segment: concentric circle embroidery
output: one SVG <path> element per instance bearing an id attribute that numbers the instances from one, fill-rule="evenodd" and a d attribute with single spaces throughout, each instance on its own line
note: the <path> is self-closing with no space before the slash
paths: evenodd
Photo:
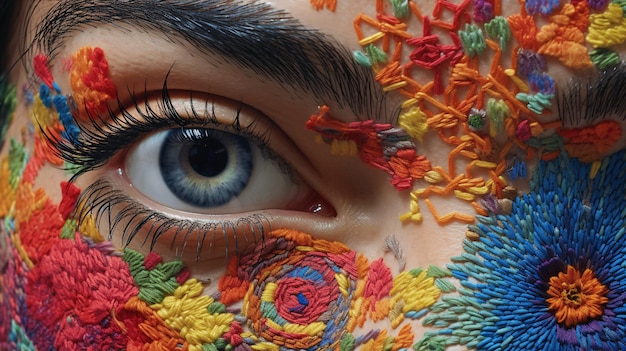
<path id="1" fill-rule="evenodd" d="M 285 349 L 326 350 L 335 348 L 348 331 L 346 327 L 350 319 L 349 310 L 355 291 L 357 277 L 356 254 L 342 245 L 320 245 L 329 242 L 312 240 L 309 236 L 286 231 L 285 233 L 273 233 L 277 237 L 272 237 L 241 258 L 236 274 L 249 284 L 245 295 L 242 313 L 248 320 L 248 324 L 256 336 L 267 342 L 278 345 Z"/>

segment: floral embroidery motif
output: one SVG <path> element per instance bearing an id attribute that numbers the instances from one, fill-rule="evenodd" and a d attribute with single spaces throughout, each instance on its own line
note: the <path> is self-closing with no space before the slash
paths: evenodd
<path id="1" fill-rule="evenodd" d="M 626 213 L 624 209 L 615 205 L 623 203 L 626 187 L 625 152 L 621 151 L 603 160 L 595 177 L 590 177 L 592 165 L 564 156 L 540 164 L 532 180 L 530 193 L 514 200 L 511 213 L 479 217 L 476 225 L 469 228 L 479 236 L 476 241 L 465 240 L 465 253 L 452 259 L 453 263 L 448 267 L 463 286 L 460 297 L 446 296 L 432 308 L 436 313 L 427 317 L 426 323 L 444 329 L 428 335 L 423 343 L 441 341 L 445 344 L 459 344 L 482 350 L 515 348 L 538 350 L 616 350 L 625 348 L 626 330 L 624 322 L 626 316 L 623 306 L 626 301 L 626 282 L 622 264 L 626 259 L 625 253 Z"/>

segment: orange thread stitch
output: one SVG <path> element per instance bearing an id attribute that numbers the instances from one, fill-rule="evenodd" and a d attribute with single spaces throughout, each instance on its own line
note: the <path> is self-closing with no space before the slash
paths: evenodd
<path id="1" fill-rule="evenodd" d="M 616 121 L 606 120 L 595 125 L 583 128 L 568 129 L 564 128 L 558 129 L 557 132 L 566 139 L 565 147 L 569 154 L 573 157 L 579 158 L 583 162 L 589 163 L 598 160 L 612 148 L 622 136 L 622 131 L 621 126 Z"/>
<path id="2" fill-rule="evenodd" d="M 337 0 L 310 0 L 311 5 L 313 6 L 315 10 L 321 10 L 325 8 L 333 12 L 336 10 L 337 2 Z"/>
<path id="3" fill-rule="evenodd" d="M 70 80 L 72 91 L 72 96 L 76 103 L 76 106 L 79 112 L 77 116 L 83 119 L 96 116 L 100 113 L 107 112 L 106 102 L 117 97 L 116 88 L 109 75 L 109 66 L 102 49 L 98 48 L 84 47 L 76 52 L 72 57 L 72 67 L 70 73 Z"/>

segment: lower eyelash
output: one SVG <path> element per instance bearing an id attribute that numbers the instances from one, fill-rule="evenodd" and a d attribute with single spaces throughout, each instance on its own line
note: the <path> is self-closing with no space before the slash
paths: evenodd
<path id="1" fill-rule="evenodd" d="M 116 188 L 112 182 L 104 178 L 88 186 L 80 195 L 73 216 L 80 222 L 86 219 L 90 213 L 94 218 L 99 228 L 105 223 L 109 229 L 108 240 L 112 241 L 114 232 L 121 230 L 122 234 L 121 241 L 124 248 L 130 245 L 141 232 L 143 236 L 142 246 L 149 242 L 151 252 L 163 235 L 174 232 L 170 245 L 170 249 L 176 249 L 177 256 L 182 256 L 186 250 L 188 242 L 192 239 L 196 238 L 196 261 L 198 261 L 207 243 L 214 249 L 219 240 L 224 240 L 227 259 L 231 254 L 230 250 L 234 247 L 235 255 L 240 253 L 240 245 L 259 242 L 264 240 L 266 232 L 272 231 L 269 219 L 264 214 L 255 214 L 234 220 L 225 220 L 208 222 L 168 217 L 151 209 L 137 201 L 120 189 Z M 177 244 L 179 240 L 183 242 Z"/>

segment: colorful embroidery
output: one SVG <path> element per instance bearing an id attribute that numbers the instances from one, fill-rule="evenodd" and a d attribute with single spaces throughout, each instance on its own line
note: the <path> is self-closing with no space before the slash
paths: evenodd
<path id="1" fill-rule="evenodd" d="M 513 200 L 512 213 L 479 217 L 476 225 L 469 228 L 479 236 L 473 240 L 465 240 L 463 255 L 453 258 L 449 268 L 461 284 L 460 296 L 444 296 L 442 300 L 433 306 L 434 313 L 426 318 L 425 323 L 442 329 L 426 336 L 425 345 L 437 341 L 443 344 L 459 344 L 482 350 L 501 349 L 564 350 L 579 349 L 616 350 L 625 348 L 626 331 L 623 321 L 625 317 L 623 306 L 626 300 L 626 279 L 623 273 L 626 211 L 615 204 L 622 204 L 626 190 L 626 171 L 622 165 L 626 162 L 626 152 L 621 151 L 601 161 L 600 168 L 595 178 L 589 178 L 592 166 L 563 155 L 551 161 L 542 162 L 533 176 L 530 193 Z"/>
<path id="2" fill-rule="evenodd" d="M 318 132 L 335 154 L 357 154 L 369 165 L 387 172 L 397 190 L 412 189 L 410 211 L 400 219 L 421 221 L 419 201 L 425 203 L 440 225 L 456 220 L 473 224 L 476 217 L 461 213 L 438 214 L 430 197 L 452 195 L 470 203 L 480 215 L 467 232 L 463 252 L 446 270 L 434 267 L 404 271 L 395 277 L 382 259 L 371 261 L 343 245 L 289 230 L 268 232 L 267 239 L 232 260 L 215 296 L 203 295 L 204 285 L 177 261 L 165 262 L 155 252 L 144 256 L 129 249 L 121 253 L 102 241 L 92 217 L 78 223 L 71 217 L 79 189 L 62 183 L 63 201 L 55 205 L 42 190 L 33 188 L 37 173 L 46 162 L 58 165 L 61 161 L 47 150 L 47 138 L 77 142 L 80 131 L 74 121 L 105 111 L 107 101 L 115 98 L 115 88 L 110 80 L 107 63 L 100 49 L 82 48 L 73 58 L 69 73 L 73 88 L 72 98 L 61 94 L 43 55 L 36 56 L 33 67 L 42 84 L 30 107 L 43 132 L 36 132 L 33 145 L 11 141 L 7 158 L 0 163 L 0 217 L 4 218 L 0 243 L 0 349 L 254 350 L 402 350 L 442 350 L 453 344 L 479 349 L 625 349 L 623 253 L 624 210 L 620 207 L 625 191 L 624 151 L 601 159 L 622 135 L 620 126 L 610 121 L 575 129 L 542 121 L 550 111 L 555 85 L 542 55 L 552 56 L 573 68 L 615 64 L 616 59 L 606 47 L 622 43 L 622 7 L 602 1 L 561 4 L 557 1 L 531 0 L 522 3 L 521 14 L 502 19 L 499 0 L 466 0 L 458 4 L 437 0 L 431 18 L 423 15 L 413 2 L 391 0 L 394 17 L 385 13 L 382 1 L 378 0 L 376 18 L 360 15 L 355 22 L 363 52 L 355 53 L 356 60 L 373 68 L 385 91 L 396 91 L 407 98 L 398 119 L 402 129 L 370 120 L 348 124 L 332 120 L 324 107 L 306 126 Z M 452 147 L 447 169 L 417 154 L 417 144 L 429 129 Z M 519 197 L 507 181 L 526 177 L 527 163 L 537 151 L 543 160 L 533 178 L 530 194 Z M 424 25 L 420 36 L 409 35 L 401 19 L 412 15 Z M 501 67 L 501 55 L 512 36 L 518 40 L 508 70 Z M 435 330 L 416 343 L 412 325 L 420 319 Z M 493 59 L 488 72 L 480 72 L 477 55 Z M 335 10 L 336 1 L 313 1 L 315 8 Z M 389 322 L 393 329 L 362 329 L 380 321 Z M 406 63 L 400 57 L 404 45 L 415 46 Z M 547 22 L 540 28 L 528 14 L 546 16 Z M 434 77 L 425 84 L 412 78 L 418 73 Z M 376 33 L 366 38 L 360 26 L 372 26 Z M 459 158 L 469 164 L 462 173 L 455 170 Z M 598 47 L 590 59 L 585 43 Z M 388 247 L 401 256 L 397 243 L 389 242 Z M 447 85 L 444 69 L 452 65 Z M 449 31 L 449 38 L 439 37 L 441 29 Z M 558 134 L 543 134 L 553 128 Z M 509 140 L 502 146 L 496 139 Z"/>
<path id="3" fill-rule="evenodd" d="M 107 111 L 107 107 L 106 102 L 117 97 L 116 87 L 110 77 L 108 62 L 105 57 L 103 50 L 99 48 L 84 47 L 80 49 L 72 56 L 70 74 L 70 80 L 72 91 L 72 97 L 78 110 L 77 118 L 82 119 L 94 118 L 100 114 Z"/>
<path id="4" fill-rule="evenodd" d="M 126 248 L 122 254 L 102 239 L 90 215 L 78 222 L 72 216 L 80 191 L 72 183 L 61 183 L 62 199 L 57 206 L 40 190 L 32 189 L 40 168 L 47 162 L 60 164 L 47 148 L 47 137 L 58 135 L 69 136 L 64 128 L 75 126 L 62 115 L 71 112 L 53 101 L 67 98 L 61 94 L 41 56 L 38 71 L 42 84 L 39 93 L 33 97 L 34 121 L 44 129 L 34 134 L 34 151 L 14 140 L 0 170 L 4 175 L 0 190 L 4 196 L 0 208 L 8 235 L 2 237 L 11 244 L 0 246 L 8 281 L 3 283 L 12 290 L 3 292 L 1 303 L 11 315 L 11 323 L 0 323 L 0 333 L 8 336 L 9 348 L 55 349 L 202 350 L 250 350 L 341 349 L 347 351 L 358 348 L 382 351 L 391 345 L 395 349 L 411 347 L 415 341 L 411 323 L 424 317 L 442 293 L 454 291 L 454 286 L 446 282 L 451 272 L 434 267 L 403 272 L 394 278 L 382 259 L 371 262 L 340 243 L 314 239 L 307 234 L 286 230 L 269 232 L 265 241 L 234 259 L 220 282 L 217 297 L 204 295 L 204 285 L 192 277 L 180 261 L 164 262 L 156 252 L 146 256 Z M 426 173 L 403 160 L 415 160 L 414 148 L 409 136 L 392 128 L 371 124 L 370 135 L 386 140 L 384 149 L 371 151 L 366 144 L 359 144 L 366 136 L 361 133 L 345 140 L 357 145 L 356 151 L 385 161 L 385 167 L 396 174 L 399 184 L 422 176 L 415 172 Z M 395 330 L 361 330 L 367 322 L 388 321 Z M 351 129 L 362 131 L 360 124 Z"/>
<path id="5" fill-rule="evenodd" d="M 74 117 L 71 112 L 70 104 L 68 101 L 68 97 L 61 94 L 61 89 L 54 80 L 47 62 L 47 58 L 43 55 L 37 55 L 34 60 L 34 65 L 35 72 L 42 83 L 39 90 L 39 93 L 35 99 L 39 99 L 45 108 L 49 110 L 47 113 L 42 114 L 42 119 L 41 123 L 48 122 L 44 127 L 51 127 L 57 118 L 60 121 L 63 127 L 61 135 L 64 139 L 70 142 L 77 142 L 80 131 L 75 122 Z M 56 118 L 49 120 L 50 116 L 56 116 Z M 44 132 L 49 128 L 43 128 Z M 33 117 L 37 118 L 40 117 L 36 115 Z"/>
<path id="6" fill-rule="evenodd" d="M 620 26 L 623 21 L 622 8 L 616 3 L 579 1 L 563 4 L 556 0 L 534 0 L 521 3 L 520 13 L 505 18 L 500 16 L 501 1 L 474 1 L 471 7 L 469 1 L 454 4 L 441 0 L 437 0 L 431 16 L 425 16 L 414 2 L 407 2 L 409 14 L 422 23 L 422 34 L 408 33 L 406 16 L 394 16 L 387 13 L 384 1 L 376 0 L 376 19 L 363 14 L 358 15 L 354 22 L 358 41 L 364 50 L 353 55 L 357 61 L 372 68 L 385 91 L 394 91 L 409 99 L 403 103 L 398 124 L 415 140 L 421 140 L 427 131 L 436 132 L 443 141 L 453 147 L 447 168 L 437 165 L 401 182 L 391 180 L 398 190 L 412 189 L 410 211 L 401 216 L 402 220 L 422 221 L 419 201 L 426 204 L 440 225 L 456 220 L 472 223 L 474 218 L 455 212 L 440 216 L 430 198 L 436 195 L 454 195 L 458 198 L 470 202 L 478 214 L 486 214 L 480 200 L 487 195 L 502 199 L 504 187 L 524 173 L 510 168 L 508 160 L 516 159 L 515 168 L 522 166 L 538 152 L 543 160 L 556 158 L 563 148 L 560 136 L 571 135 L 565 130 L 556 134 L 543 132 L 560 128 L 560 122 L 544 123 L 542 116 L 550 114 L 555 93 L 555 82 L 546 72 L 545 56 L 557 57 L 565 66 L 577 69 L 590 67 L 593 61 L 603 68 L 619 62 L 619 57 L 608 48 L 623 42 Z M 586 162 L 593 162 L 604 155 L 608 144 L 621 137 L 621 130 L 612 127 L 609 140 L 600 146 L 592 145 L 591 151 L 583 150 L 588 144 L 570 138 L 565 147 L 570 154 Z M 323 134 L 326 139 L 346 140 L 345 127 L 332 130 L 320 128 L 320 116 L 326 114 L 325 110 L 308 122 L 307 127 Z M 511 68 L 501 67 L 501 57 L 512 36 L 518 43 L 512 50 Z M 449 32 L 449 45 L 443 45 L 439 34 L 432 34 L 435 26 Z M 386 171 L 395 179 L 399 174 L 384 168 L 385 162 L 375 163 L 359 154 L 365 162 Z M 492 60 L 489 71 L 484 73 L 479 70 L 478 61 Z M 465 174 L 456 175 L 457 160 L 468 164 Z M 408 57 L 400 57 L 407 45 L 416 47 Z M 443 85 L 442 70 L 451 67 L 447 84 Z M 535 22 L 534 15 L 546 16 L 547 23 L 539 25 Z M 442 20 L 444 11 L 454 13 L 449 23 Z M 374 144 L 383 142 L 370 135 L 369 143 Z M 598 49 L 588 53 L 587 42 Z M 433 71 L 435 75 L 431 81 L 425 80 Z M 473 174 L 485 174 L 485 168 L 488 175 L 477 177 Z"/>
<path id="7" fill-rule="evenodd" d="M 431 170 L 430 162 L 423 156 L 417 155 L 415 151 L 415 145 L 408 134 L 399 128 L 394 128 L 388 124 L 377 124 L 373 121 L 355 122 L 347 124 L 336 121 L 327 115 L 328 107 L 323 106 L 318 115 L 313 115 L 306 124 L 307 128 L 318 132 L 324 141 L 332 144 L 331 151 L 335 154 L 344 154 L 356 151 L 365 163 L 375 168 L 381 169 L 391 175 L 391 183 L 399 190 L 411 189 L 414 180 L 423 178 L 427 172 Z"/>
<path id="8" fill-rule="evenodd" d="M 383 337 L 384 342 L 413 344 L 413 338 L 410 324 L 404 324 L 405 319 L 420 319 L 441 294 L 441 289 L 436 286 L 451 288 L 438 281 L 449 276 L 448 272 L 431 267 L 427 272 L 420 269 L 402 273 L 394 279 L 382 259 L 369 263 L 365 257 L 358 255 L 340 243 L 314 239 L 303 233 L 285 230 L 270 232 L 270 238 L 238 259 L 233 259 L 228 272 L 220 281 L 221 302 L 228 306 L 243 299 L 242 314 L 255 335 L 244 342 L 262 345 L 269 343 L 279 346 L 283 349 L 330 350 L 341 346 L 341 350 L 351 350 L 360 345 L 375 344 L 383 331 L 371 332 L 355 338 L 355 330 L 369 320 L 376 321 L 388 319 L 395 328 L 402 326 L 397 337 Z M 372 350 L 382 350 L 376 346 Z"/>

